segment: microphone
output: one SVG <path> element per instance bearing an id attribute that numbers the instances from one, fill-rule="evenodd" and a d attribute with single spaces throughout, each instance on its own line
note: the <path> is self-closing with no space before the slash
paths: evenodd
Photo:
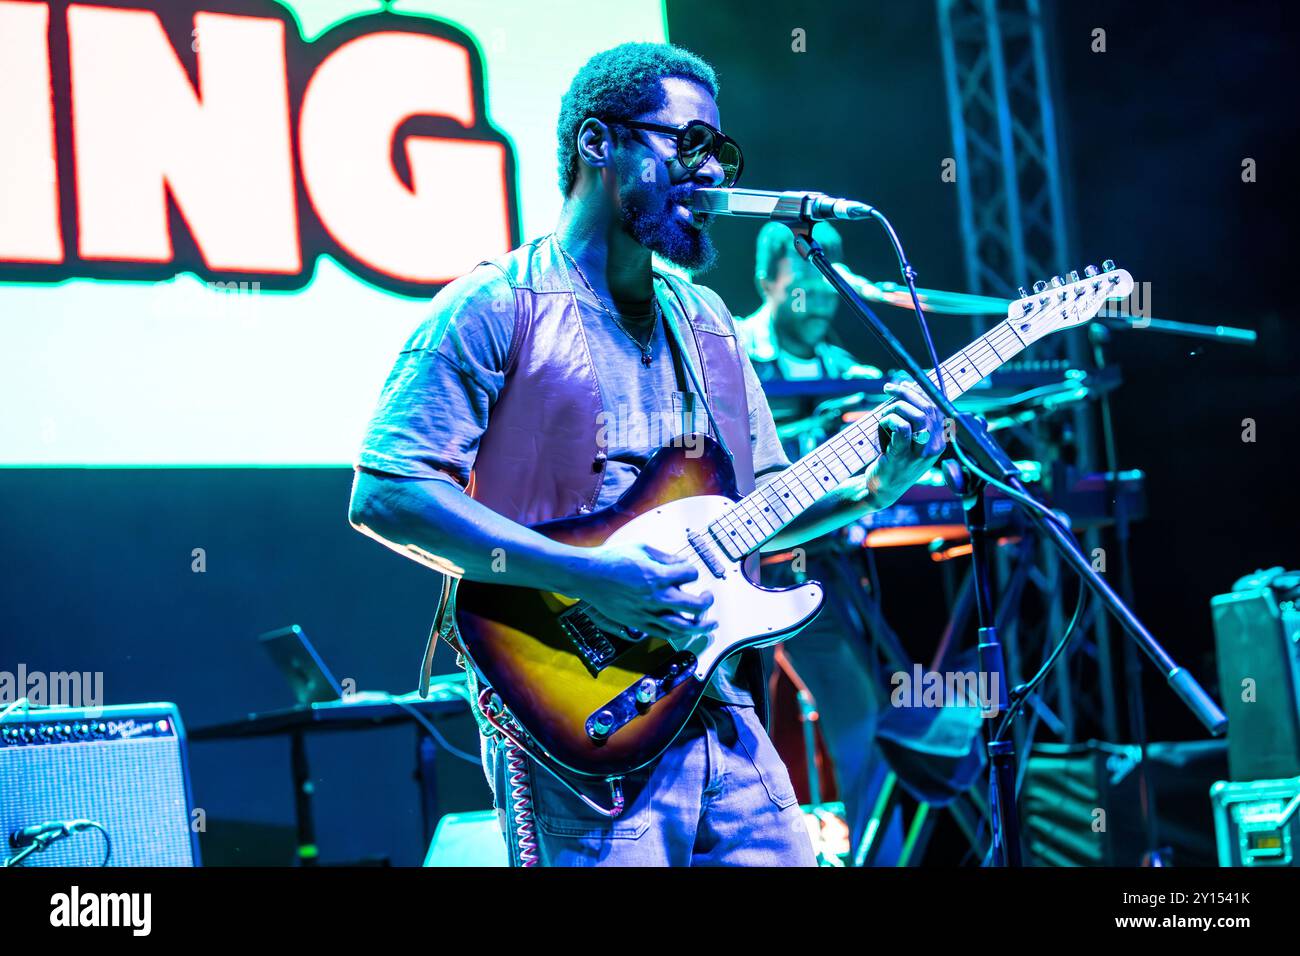
<path id="1" fill-rule="evenodd" d="M 781 192 L 745 189 L 699 188 L 692 192 L 689 203 L 692 209 L 707 214 L 762 218 L 778 221 L 791 222 L 805 220 L 859 220 L 871 217 L 875 207 L 853 200 L 830 197 L 820 192 L 802 191 Z"/>
<path id="2" fill-rule="evenodd" d="M 51 821 L 40 824 L 28 826 L 18 830 L 12 831 L 9 837 L 9 843 L 12 849 L 20 849 L 29 846 L 45 836 L 52 835 L 57 839 L 88 828 L 93 825 L 92 821 L 81 819 L 75 820 Z"/>

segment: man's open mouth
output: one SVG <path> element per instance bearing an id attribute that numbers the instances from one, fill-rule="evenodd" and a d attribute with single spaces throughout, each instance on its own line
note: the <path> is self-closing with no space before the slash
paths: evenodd
<path id="1" fill-rule="evenodd" d="M 690 225 L 697 229 L 702 229 L 710 220 L 709 214 L 693 209 L 689 204 L 689 200 L 685 202 L 678 202 L 676 205 L 682 216 L 689 221 Z"/>

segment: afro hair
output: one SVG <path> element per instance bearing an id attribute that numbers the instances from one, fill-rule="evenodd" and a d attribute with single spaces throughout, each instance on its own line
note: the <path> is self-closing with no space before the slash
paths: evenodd
<path id="1" fill-rule="evenodd" d="M 576 138 L 579 127 L 588 117 L 604 120 L 639 116 L 663 107 L 664 93 L 660 80 L 670 76 L 697 82 L 716 98 L 719 86 L 714 69 L 697 55 L 669 43 L 628 42 L 594 55 L 578 72 L 562 99 L 557 127 L 559 182 L 562 193 L 568 197 L 577 179 L 579 163 Z"/>

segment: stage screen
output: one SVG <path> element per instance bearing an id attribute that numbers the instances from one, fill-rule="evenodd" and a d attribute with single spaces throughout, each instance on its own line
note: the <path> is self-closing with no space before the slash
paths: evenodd
<path id="1" fill-rule="evenodd" d="M 552 229 L 559 206 L 555 133 L 560 97 L 577 69 L 595 52 L 628 40 L 666 40 L 663 0 L 622 0 L 593 15 L 589 4 L 565 0 L 429 0 L 384 4 L 345 0 L 239 0 L 49 3 L 0 1 L 0 408 L 0 466 L 293 466 L 350 464 L 395 353 L 440 287 L 478 262 Z"/>

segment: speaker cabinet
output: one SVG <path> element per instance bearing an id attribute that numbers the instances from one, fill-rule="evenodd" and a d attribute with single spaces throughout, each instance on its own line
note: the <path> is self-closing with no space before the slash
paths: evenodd
<path id="1" fill-rule="evenodd" d="M 0 725 L 0 850 L 7 858 L 15 852 L 9 841 L 15 831 L 56 821 L 89 820 L 102 825 L 112 840 L 108 866 L 199 866 L 198 842 L 190 821 L 192 804 L 183 728 L 176 706 L 167 702 L 92 708 L 42 708 L 8 716 Z M 104 861 L 106 842 L 102 831 L 87 829 L 55 841 L 22 861 L 23 866 L 99 866 Z"/>

